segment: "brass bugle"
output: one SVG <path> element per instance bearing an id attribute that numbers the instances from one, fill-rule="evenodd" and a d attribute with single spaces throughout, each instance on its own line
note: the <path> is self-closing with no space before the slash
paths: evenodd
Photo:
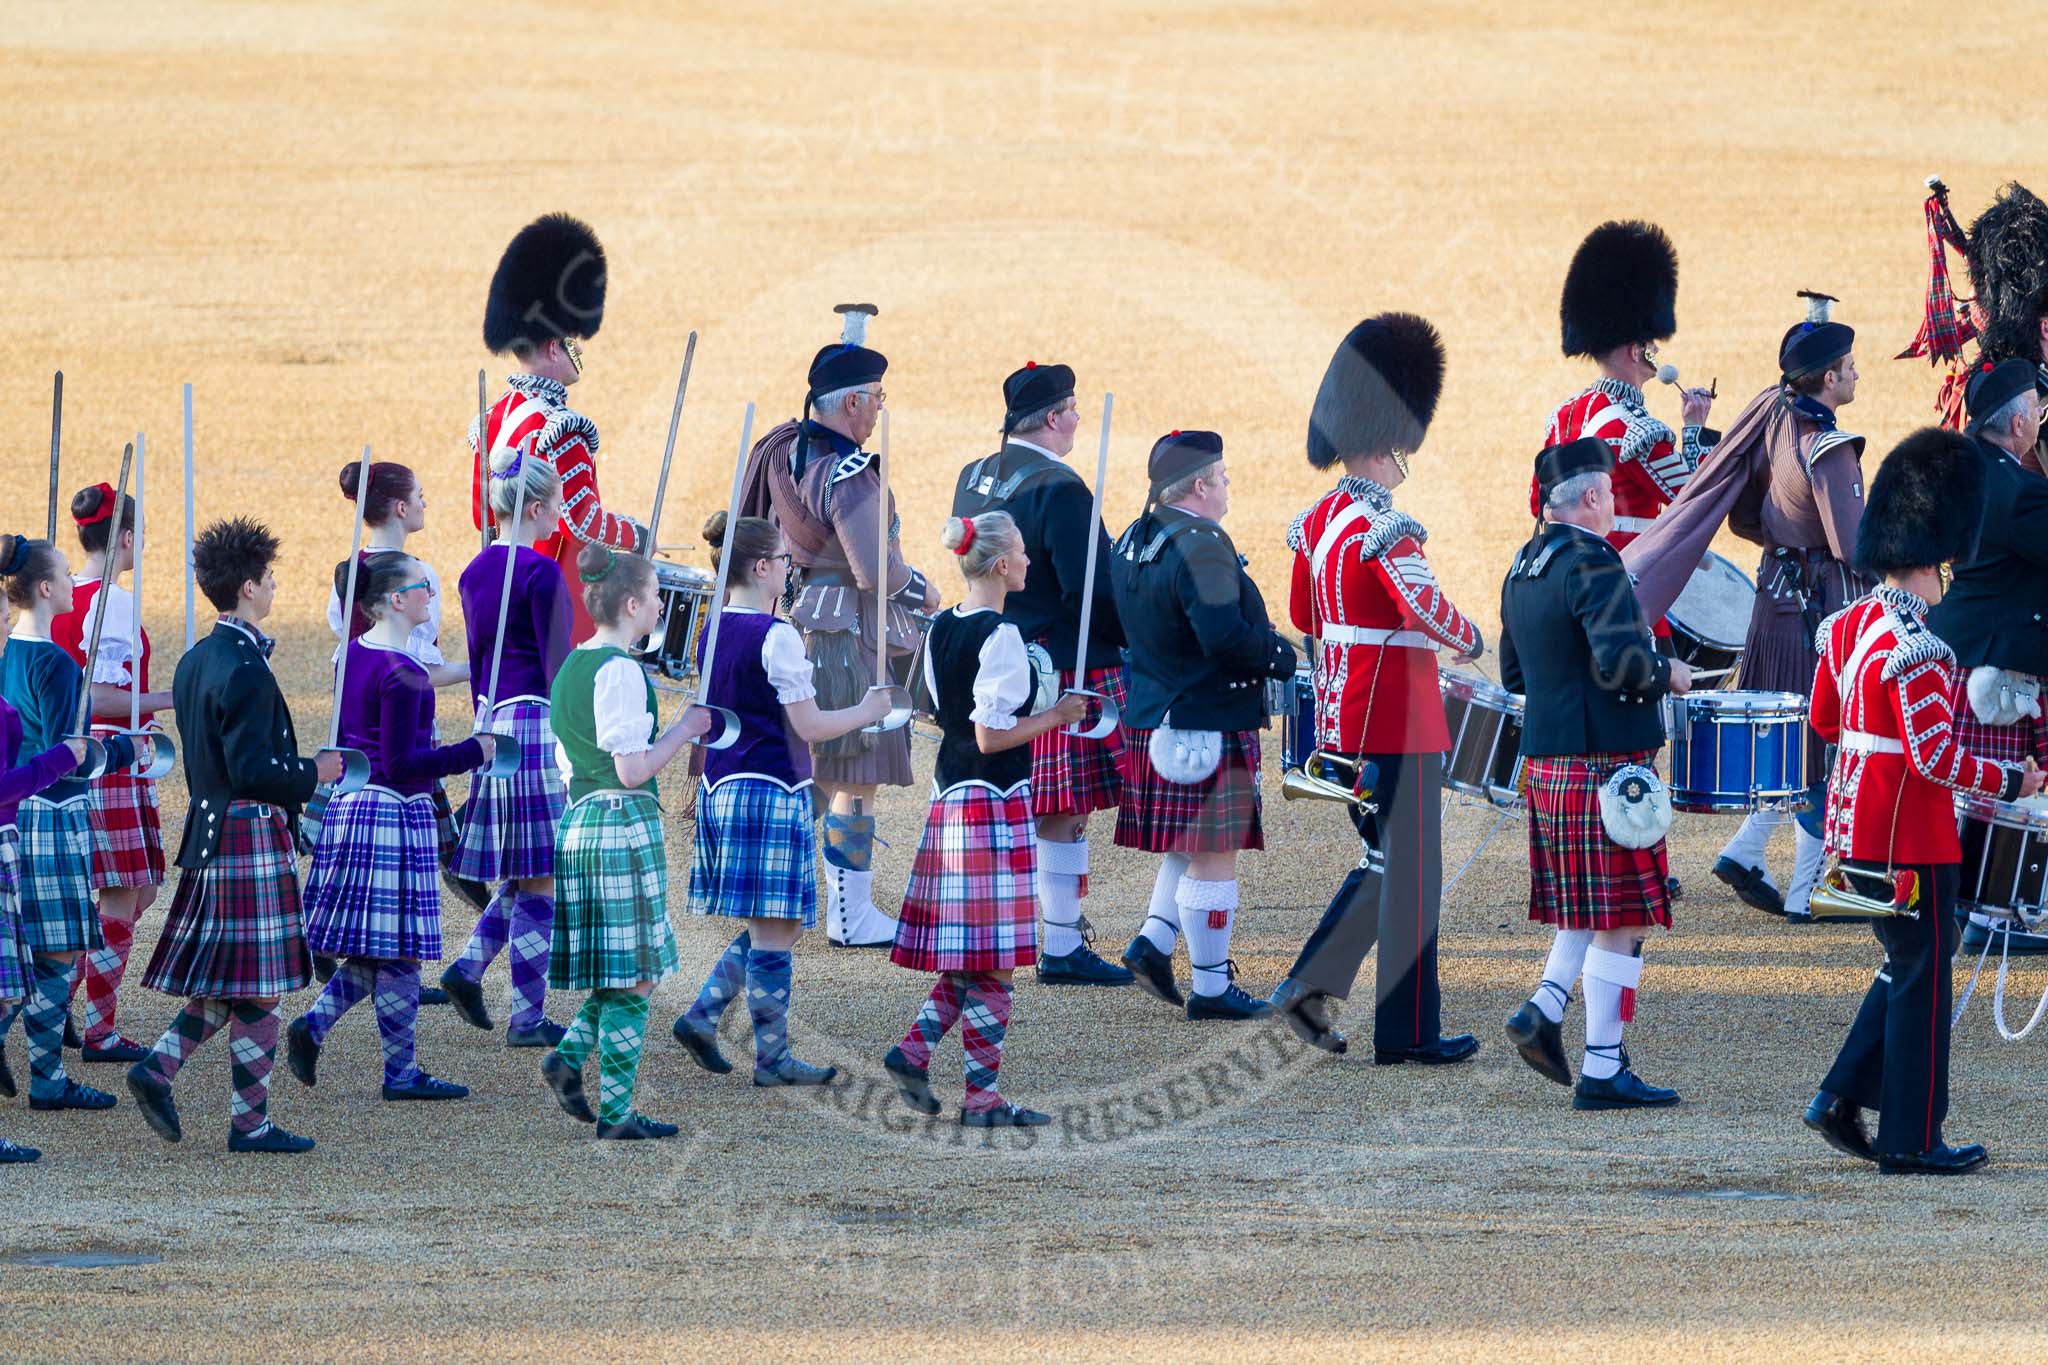
<path id="1" fill-rule="evenodd" d="M 1361 772 L 1361 760 L 1356 757 L 1319 749 L 1311 752 L 1304 765 L 1305 774 L 1315 779 L 1347 788 L 1356 796 L 1367 797 L 1372 796 L 1377 784 L 1377 766 L 1365 761 Z"/>
<path id="2" fill-rule="evenodd" d="M 1918 917 L 1919 886 L 1917 875 L 1906 870 L 1903 882 L 1897 875 L 1880 870 L 1851 868 L 1836 860 L 1825 870 L 1810 899 L 1809 910 L 1814 919 Z M 1858 889 L 1855 883 L 1858 879 L 1881 886 L 1883 894 Z"/>
<path id="3" fill-rule="evenodd" d="M 1309 800 L 1341 802 L 1361 813 L 1373 813 L 1378 810 L 1370 791 L 1360 791 L 1353 787 L 1304 770 L 1288 769 L 1282 775 L 1281 794 L 1284 801 Z M 1325 755 L 1311 755 L 1307 768 L 1316 768 L 1316 757 L 1329 757 Z"/>

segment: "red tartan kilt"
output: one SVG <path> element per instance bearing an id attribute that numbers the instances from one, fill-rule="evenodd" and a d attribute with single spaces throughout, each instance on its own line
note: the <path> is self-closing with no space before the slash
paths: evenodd
<path id="1" fill-rule="evenodd" d="M 944 972 L 986 972 L 1029 965 L 1037 961 L 1035 827 L 1028 783 L 1001 793 L 984 783 L 962 783 L 934 797 L 901 908 L 891 961 L 914 970 Z"/>
<path id="2" fill-rule="evenodd" d="M 1957 669 L 1951 699 L 1955 742 L 1967 752 L 1979 758 L 2018 764 L 2030 757 L 2042 766 L 2048 766 L 2048 727 L 2040 719 L 2026 718 L 2012 725 L 1989 725 L 1978 720 L 1967 695 L 1969 670 Z"/>
<path id="3" fill-rule="evenodd" d="M 1651 753 L 1529 757 L 1524 761 L 1531 877 L 1529 918 L 1562 929 L 1597 930 L 1671 925 L 1667 854 L 1663 840 L 1646 849 L 1627 849 L 1608 838 L 1599 813 L 1597 788 L 1613 768 L 1624 763 L 1649 763 Z"/>
<path id="4" fill-rule="evenodd" d="M 1084 815 L 1119 805 L 1122 791 L 1122 767 L 1128 732 L 1121 726 L 1102 740 L 1082 739 L 1058 729 L 1038 736 L 1032 743 L 1031 787 L 1034 814 L 1040 817 L 1061 814 Z M 1110 698 L 1121 712 L 1126 702 L 1126 679 L 1122 667 L 1089 670 L 1085 686 Z M 1060 670 L 1061 691 L 1073 687 L 1073 672 Z"/>
<path id="5" fill-rule="evenodd" d="M 91 783 L 88 807 L 92 841 L 91 882 L 94 889 L 154 887 L 165 883 L 165 859 L 155 782 L 116 772 Z"/>
<path id="6" fill-rule="evenodd" d="M 1199 853 L 1264 849 L 1262 809 L 1259 790 L 1260 741 L 1257 731 L 1225 732 L 1218 770 L 1200 784 L 1174 784 L 1158 774 L 1147 750 L 1153 730 L 1127 729 L 1124 772 L 1125 789 L 1113 840 L 1117 845 L 1155 853 Z"/>
<path id="7" fill-rule="evenodd" d="M 294 842 L 282 809 L 236 800 L 230 805 L 213 862 L 203 869 L 182 872 L 166 922 L 145 973 L 144 985 L 165 994 L 200 998 L 259 999 L 282 996 L 302 988 L 311 981 L 311 958 L 302 932 L 300 891 Z"/>

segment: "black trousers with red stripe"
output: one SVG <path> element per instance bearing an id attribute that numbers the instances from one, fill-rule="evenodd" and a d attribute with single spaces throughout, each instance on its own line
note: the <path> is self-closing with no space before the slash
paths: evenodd
<path id="1" fill-rule="evenodd" d="M 1348 999 L 1365 956 L 1377 946 L 1374 1042 L 1379 1048 L 1408 1048 L 1437 1041 L 1442 1027 L 1437 947 L 1441 889 L 1441 754 L 1364 755 L 1378 767 L 1377 813 L 1359 819 L 1361 837 L 1384 861 L 1384 874 L 1356 867 L 1348 874 L 1298 956 L 1289 976 L 1338 999 Z"/>
<path id="2" fill-rule="evenodd" d="M 1955 864 L 1915 867 L 1922 885 L 1921 914 L 1915 919 L 1896 917 L 1874 920 L 1871 925 L 1886 953 L 1886 964 L 1867 992 L 1839 1054 L 1822 1085 L 1829 1092 L 1880 1115 L 1874 1147 L 1885 1154 L 1916 1154 L 1942 1145 L 1942 1126 L 1948 1109 L 1952 998 L 1951 964 L 1961 935 L 1954 911 L 1960 872 Z"/>

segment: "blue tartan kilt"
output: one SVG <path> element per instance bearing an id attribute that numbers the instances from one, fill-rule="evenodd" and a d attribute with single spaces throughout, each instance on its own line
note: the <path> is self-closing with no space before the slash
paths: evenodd
<path id="1" fill-rule="evenodd" d="M 281 808 L 237 799 L 228 806 L 215 858 L 203 869 L 182 872 L 164 928 L 145 973 L 144 985 L 166 994 L 199 998 L 260 999 L 287 995 L 311 981 L 311 960 L 301 928 L 301 908 L 295 840 Z"/>
<path id="2" fill-rule="evenodd" d="M 566 801 L 566 790 L 555 760 L 555 738 L 546 701 L 528 699 L 509 702 L 494 712 L 490 731 L 512 735 L 522 746 L 521 766 L 511 777 L 499 779 L 473 772 L 456 851 L 449 868 L 455 876 L 491 884 L 507 879 L 544 878 L 555 875 L 555 844 Z"/>
<path id="3" fill-rule="evenodd" d="M 739 775 L 700 789 L 689 891 L 689 912 L 698 915 L 800 920 L 804 929 L 815 928 L 817 919 L 816 850 L 810 788 L 789 789 L 771 778 Z"/>
<path id="4" fill-rule="evenodd" d="M 556 860 L 556 907 L 547 972 L 550 989 L 596 990 L 662 981 L 679 970 L 679 957 L 667 910 L 666 855 L 660 805 L 653 793 L 644 791 L 599 791 L 571 805 L 562 822 Z"/>
<path id="5" fill-rule="evenodd" d="M 0 1002 L 20 1001 L 26 998 L 30 972 L 27 964 L 28 950 L 19 935 L 18 888 L 20 876 L 20 842 L 17 827 L 10 825 L 0 829 Z"/>
<path id="6" fill-rule="evenodd" d="M 22 801 L 18 817 L 22 869 L 18 882 L 20 934 L 31 951 L 47 953 L 97 950 L 103 944 L 91 879 L 93 840 L 88 797 L 83 794 L 60 805 L 36 796 Z"/>
<path id="7" fill-rule="evenodd" d="M 430 793 L 406 798 L 387 788 L 375 785 L 330 799 L 303 896 L 305 932 L 310 949 L 327 955 L 420 961 L 438 960 L 442 954 L 436 806 Z"/>

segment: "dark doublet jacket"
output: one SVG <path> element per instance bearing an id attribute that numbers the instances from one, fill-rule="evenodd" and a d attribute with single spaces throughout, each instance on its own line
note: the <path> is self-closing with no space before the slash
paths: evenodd
<path id="1" fill-rule="evenodd" d="M 299 810 L 318 786 L 314 761 L 299 755 L 291 715 L 265 655 L 247 629 L 223 620 L 178 661 L 173 684 L 190 804 L 176 865 L 189 871 L 205 868 L 217 853 L 230 802 L 239 799 L 281 806 L 295 829 Z"/>
<path id="2" fill-rule="evenodd" d="M 2038 676 L 2048 676 L 2048 478 L 2026 468 L 2000 448 L 1973 437 L 1986 463 L 1986 501 L 1977 556 L 1969 562 L 1955 564 L 1952 584 L 1927 616 L 1928 627 L 1954 651 L 1957 666 L 1966 671 L 1986 665 Z"/>

